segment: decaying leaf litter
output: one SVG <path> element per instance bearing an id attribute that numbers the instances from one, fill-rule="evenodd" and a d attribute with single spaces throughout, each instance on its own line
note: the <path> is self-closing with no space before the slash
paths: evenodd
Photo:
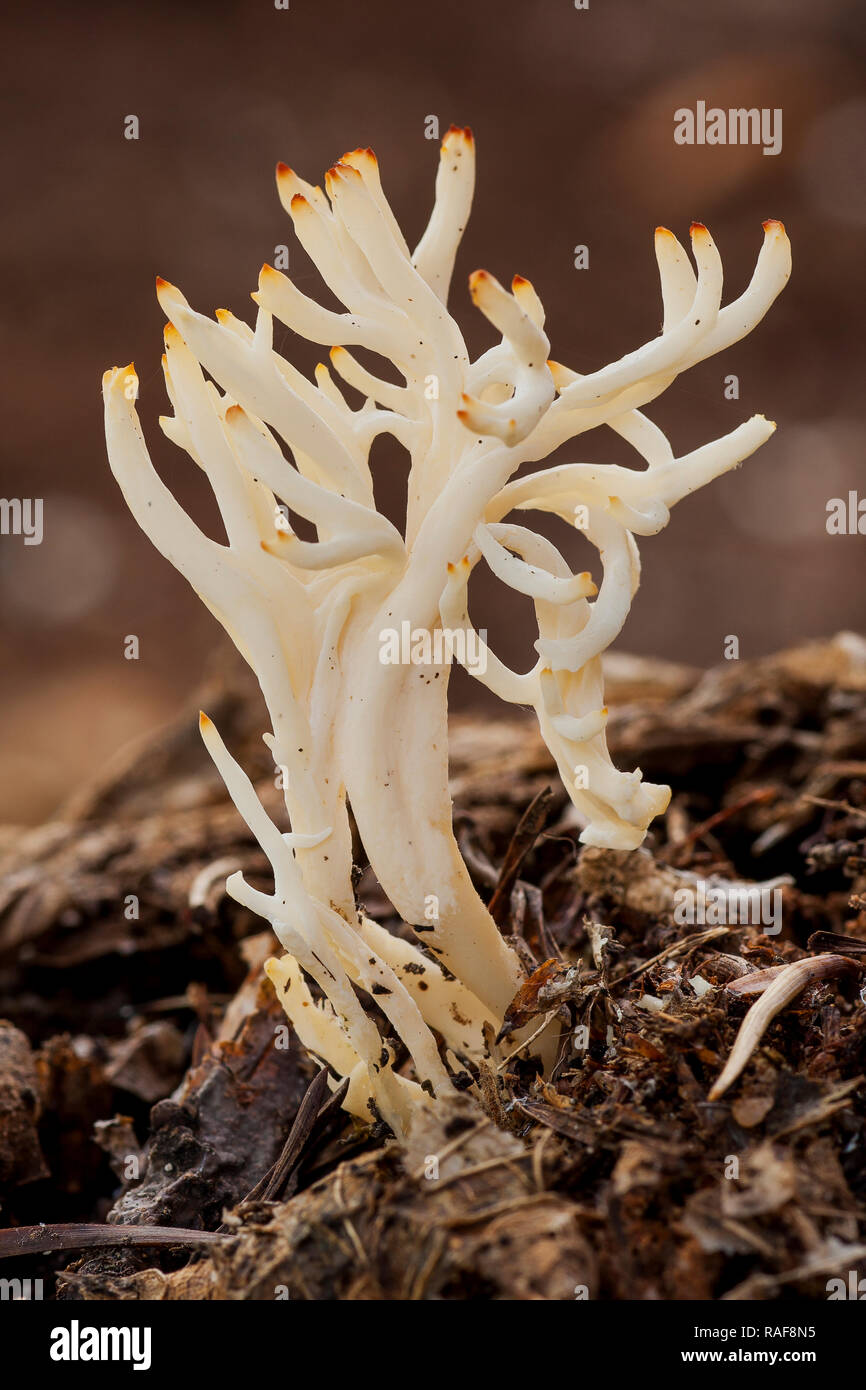
<path id="1" fill-rule="evenodd" d="M 260 966 L 273 947 L 256 918 L 224 896 L 223 881 L 235 867 L 266 886 L 266 862 L 229 804 L 186 710 L 162 736 L 129 750 L 42 828 L 0 834 L 0 1243 L 7 1271 L 46 1277 L 61 1298 L 334 1298 L 388 1299 L 825 1297 L 828 1277 L 866 1268 L 863 1077 L 866 1061 L 866 643 L 848 633 L 768 659 L 727 663 L 707 673 L 619 657 L 607 663 L 613 759 L 670 780 L 675 795 L 640 851 L 580 849 L 573 814 L 531 723 L 464 716 L 454 721 L 451 781 L 459 843 L 476 883 L 527 969 L 511 1011 L 529 1037 L 550 1018 L 562 1024 L 557 1064 L 546 1083 L 513 1044 L 492 1044 L 493 1063 L 463 1073 L 464 1094 L 399 1151 L 383 1127 L 348 1118 L 294 1038 L 275 1046 L 285 1019 Z M 756 924 L 675 921 L 676 892 L 697 883 L 777 886 L 783 898 L 782 930 L 775 936 Z M 275 814 L 279 800 L 249 677 L 235 667 L 202 697 L 255 773 L 258 792 Z M 394 928 L 391 906 L 361 863 L 356 888 L 369 916 Z"/>

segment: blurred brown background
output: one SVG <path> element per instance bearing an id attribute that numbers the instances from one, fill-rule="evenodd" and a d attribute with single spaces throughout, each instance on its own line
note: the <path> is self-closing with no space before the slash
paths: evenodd
<path id="1" fill-rule="evenodd" d="M 248 318 L 259 265 L 288 242 L 292 277 L 312 295 L 319 284 L 276 200 L 272 167 L 281 158 L 315 181 L 344 150 L 368 143 L 378 152 L 386 189 L 411 242 L 427 221 L 438 147 L 424 138 L 425 117 L 474 126 L 480 151 L 476 198 L 451 301 L 476 351 L 492 340 L 467 301 L 466 273 L 481 264 L 503 278 L 526 273 L 545 300 L 553 356 L 588 371 L 653 336 L 661 320 L 651 230 L 662 221 L 684 239 L 691 218 L 708 222 L 724 257 L 728 298 L 744 288 L 760 245 L 763 218 L 782 218 L 795 244 L 793 282 L 753 337 L 684 376 L 649 410 L 681 454 L 760 411 L 779 422 L 779 433 L 746 467 L 679 505 L 663 535 L 643 542 L 644 581 L 619 648 L 708 664 L 721 658 L 725 635 L 738 634 L 743 657 L 863 622 L 863 537 L 826 535 L 826 499 L 866 486 L 863 329 L 866 209 L 866 21 L 860 0 L 594 0 L 581 12 L 568 0 L 442 0 L 435 5 L 349 0 L 223 3 L 104 5 L 6 7 L 0 97 L 5 193 L 2 244 L 2 496 L 45 498 L 45 539 L 38 547 L 0 536 L 1 819 L 23 822 L 46 816 L 86 771 L 185 702 L 224 639 L 203 606 L 133 524 L 106 466 L 99 381 L 105 367 L 135 359 L 142 382 L 141 412 L 155 464 L 199 519 L 213 515 L 192 465 L 160 436 L 162 318 L 152 289 L 155 272 L 172 279 L 203 312 L 223 305 Z M 770 158 L 754 147 L 678 147 L 673 140 L 673 112 L 702 98 L 708 105 L 783 108 L 783 153 Z M 472 608 L 503 657 L 526 668 L 534 634 L 486 590 Z M 629 461 L 626 446 L 603 432 L 582 437 L 572 457 Z M 398 505 L 405 471 L 398 457 L 381 459 L 390 512 Z M 300 343 L 281 347 L 306 368 L 317 356 Z M 141 660 L 123 660 L 123 637 L 140 638 Z M 590 269 L 573 269 L 574 245 L 590 247 Z M 740 400 L 723 398 L 726 374 L 739 375 Z M 126 115 L 139 116 L 140 140 L 124 139 Z"/>

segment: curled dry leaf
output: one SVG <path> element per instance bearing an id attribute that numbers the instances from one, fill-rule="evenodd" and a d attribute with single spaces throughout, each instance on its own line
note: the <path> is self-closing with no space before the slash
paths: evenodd
<path id="1" fill-rule="evenodd" d="M 502 1026 L 497 1037 L 497 1042 L 514 1030 L 521 1028 L 538 1015 L 558 1006 L 571 997 L 580 977 L 580 968 L 551 958 L 539 966 L 519 988 L 507 1009 Z"/>
<path id="2" fill-rule="evenodd" d="M 764 993 L 770 986 L 788 966 L 781 964 L 750 972 L 730 980 L 725 984 L 728 992 L 738 995 L 758 995 Z"/>
<path id="3" fill-rule="evenodd" d="M 861 970 L 859 963 L 841 955 L 825 954 L 820 956 L 807 958 L 782 967 L 743 1021 L 727 1063 L 709 1093 L 709 1101 L 720 1099 L 741 1073 L 773 1018 L 793 1000 L 808 984 L 842 974 Z"/>

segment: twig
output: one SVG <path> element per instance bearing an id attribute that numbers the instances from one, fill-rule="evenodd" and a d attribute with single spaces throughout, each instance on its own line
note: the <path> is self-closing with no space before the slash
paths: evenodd
<path id="1" fill-rule="evenodd" d="M 858 808 L 843 800 L 832 800 L 808 794 L 802 794 L 797 800 L 832 810 L 841 810 L 860 819 L 866 820 L 866 810 Z"/>
<path id="2" fill-rule="evenodd" d="M 513 887 L 525 858 L 532 849 L 548 818 L 553 800 L 553 794 L 549 786 L 542 789 L 532 801 L 519 822 L 506 851 L 500 871 L 499 878 L 488 906 L 488 910 L 496 923 L 500 926 L 507 911 Z"/>
<path id="3" fill-rule="evenodd" d="M 720 936 L 728 934 L 737 929 L 730 926 L 718 926 L 682 939 L 676 942 L 642 964 L 611 982 L 611 988 L 631 981 L 666 959 L 690 948 L 696 948 Z"/>
<path id="4" fill-rule="evenodd" d="M 479 1211 L 471 1212 L 444 1219 L 441 1224 L 447 1229 L 458 1229 L 481 1223 L 503 1214 L 527 1207 L 548 1203 L 556 1198 L 555 1194 L 548 1192 L 541 1192 L 513 1199 L 509 1199 Z"/>
<path id="5" fill-rule="evenodd" d="M 823 1123 L 827 1118 L 850 1105 L 853 1100 L 853 1095 L 864 1082 L 864 1077 L 859 1075 L 843 1083 L 821 1098 L 816 1105 L 790 1123 L 772 1131 L 773 1143 L 781 1137 L 786 1137 L 819 1123 Z M 816 1211 L 814 1205 L 810 1209 Z"/>
<path id="6" fill-rule="evenodd" d="M 556 1016 L 557 1010 L 553 1009 L 546 1014 L 541 1024 L 530 1037 L 520 1044 L 500 1062 L 496 1068 L 496 1072 L 499 1073 L 513 1057 L 530 1045 L 545 1029 L 553 1018 Z"/>
<path id="7" fill-rule="evenodd" d="M 780 790 L 775 787 L 755 789 L 732 804 L 723 808 L 692 828 L 682 839 L 671 845 L 665 847 L 658 856 L 663 861 L 674 863 L 682 850 L 731 817 L 752 805 L 768 802 L 777 799 Z"/>
<path id="8" fill-rule="evenodd" d="M 245 1202 L 261 1200 L 267 1201 L 276 1200 L 285 1189 L 287 1184 L 296 1171 L 310 1139 L 317 1130 L 321 1131 L 327 1121 L 339 1107 L 348 1088 L 348 1077 L 343 1081 L 337 1091 L 322 1105 L 323 1099 L 327 1092 L 327 1068 L 321 1068 L 304 1095 L 284 1147 L 275 1163 L 246 1196 Z"/>
<path id="9" fill-rule="evenodd" d="M 447 1157 L 454 1153 L 466 1142 L 493 1122 L 486 1116 L 475 1125 L 467 1129 L 443 1146 L 436 1155 L 440 1163 Z M 419 1181 L 426 1177 L 426 1164 L 424 1164 L 411 1175 Z"/>
<path id="10" fill-rule="evenodd" d="M 866 1245 L 848 1245 L 825 1255 L 820 1255 L 793 1269 L 782 1273 L 764 1273 L 750 1276 L 741 1284 L 721 1295 L 722 1300 L 736 1301 L 745 1298 L 752 1299 L 759 1290 L 769 1291 L 775 1287 L 796 1282 L 803 1279 L 842 1270 L 848 1271 L 866 1258 Z"/>
<path id="11" fill-rule="evenodd" d="M 511 1164 L 531 1157 L 531 1150 L 524 1153 L 517 1153 L 491 1158 L 448 1175 L 429 1184 L 430 1193 L 438 1192 L 448 1185 L 493 1169 Z"/>
<path id="12" fill-rule="evenodd" d="M 446 1247 L 447 1241 L 443 1230 L 435 1230 L 433 1234 L 430 1250 L 426 1258 L 411 1279 L 407 1296 L 407 1301 L 421 1301 L 424 1291 Z"/>
<path id="13" fill-rule="evenodd" d="M 214 1245 L 228 1238 L 227 1234 L 170 1227 L 116 1225 L 101 1223 L 68 1223 L 40 1224 L 34 1226 L 11 1228 L 0 1232 L 0 1259 L 29 1254 L 49 1253 L 57 1250 L 139 1246 L 166 1247 L 184 1245 Z"/>
<path id="14" fill-rule="evenodd" d="M 532 1149 L 532 1170 L 534 1183 L 539 1192 L 545 1192 L 544 1169 L 544 1152 L 548 1144 L 554 1138 L 554 1130 L 545 1127 Z"/>

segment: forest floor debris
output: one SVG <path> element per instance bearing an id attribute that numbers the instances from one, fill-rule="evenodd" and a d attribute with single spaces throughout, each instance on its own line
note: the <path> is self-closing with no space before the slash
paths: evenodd
<path id="1" fill-rule="evenodd" d="M 0 1251 L 9 1274 L 38 1275 L 63 1299 L 233 1298 L 486 1299 L 826 1297 L 827 1281 L 866 1267 L 866 643 L 849 633 L 766 659 L 727 663 L 706 673 L 624 657 L 608 662 L 609 739 L 614 759 L 674 788 L 669 810 L 632 855 L 579 847 L 571 808 L 530 720 L 455 719 L 451 778 L 458 838 L 476 884 L 528 973 L 511 1012 L 521 1026 L 559 1029 L 555 1067 L 544 1080 L 522 1046 L 505 1051 L 491 1035 L 491 1065 L 464 1075 L 466 1093 L 399 1151 L 382 1125 L 362 1126 L 339 1110 L 324 1077 L 291 1036 L 260 965 L 272 946 L 255 918 L 224 896 L 222 880 L 236 866 L 264 886 L 266 864 L 225 796 L 186 713 L 161 736 L 126 752 L 48 826 L 0 834 L 0 1202 Z M 237 669 L 206 700 L 273 811 L 279 802 L 250 679 Z M 394 929 L 394 911 L 362 862 L 357 890 L 369 916 Z"/>

